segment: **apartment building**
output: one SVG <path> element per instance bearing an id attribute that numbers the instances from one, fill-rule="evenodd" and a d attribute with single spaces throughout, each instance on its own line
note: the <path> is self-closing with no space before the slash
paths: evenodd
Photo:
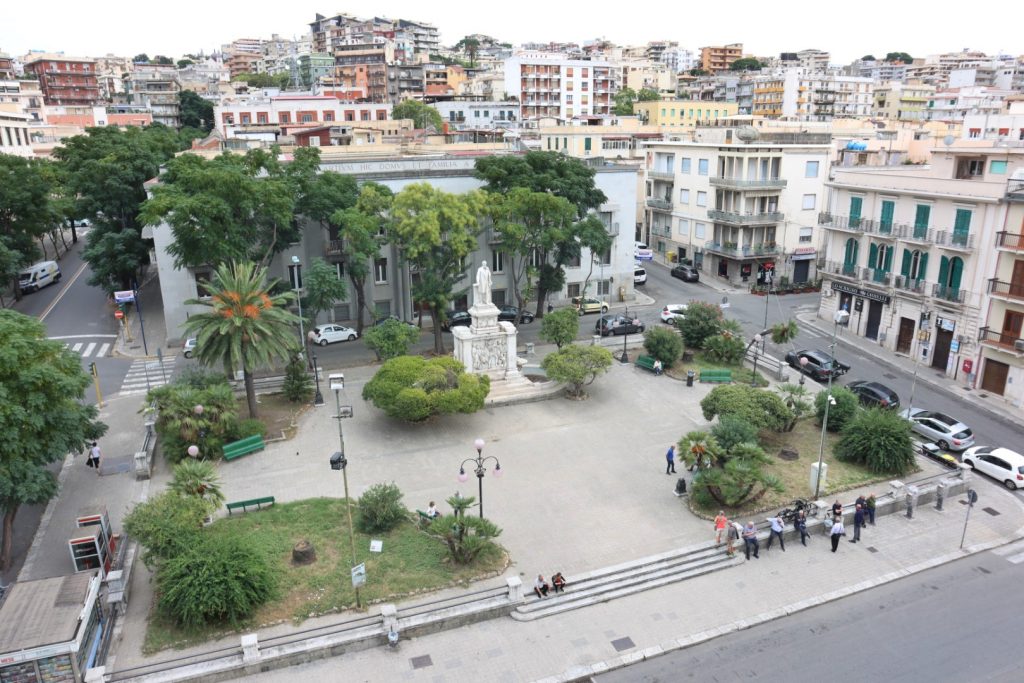
<path id="1" fill-rule="evenodd" d="M 852 314 L 850 331 L 955 378 L 976 372 L 979 338 L 991 291 L 993 274 L 1000 274 L 998 267 L 1011 269 L 1000 276 L 1012 282 L 1012 259 L 999 264 L 998 233 L 1007 229 L 1007 179 L 1024 166 L 1024 150 L 974 146 L 964 143 L 933 152 L 930 165 L 877 168 L 833 168 L 827 205 L 817 220 L 824 233 L 823 283 L 819 316 L 831 321 L 835 310 L 846 309 Z"/>
<path id="2" fill-rule="evenodd" d="M 778 74 L 754 78 L 752 109 L 751 113 L 756 116 L 777 117 L 783 116 L 809 121 L 829 121 L 837 117 L 870 116 L 874 102 L 874 82 L 868 78 L 819 73 L 806 75 L 797 69 L 790 69 Z"/>
<path id="3" fill-rule="evenodd" d="M 872 116 L 899 121 L 923 121 L 927 119 L 926 111 L 929 100 L 935 93 L 934 86 L 918 83 L 904 83 L 897 81 L 891 81 L 874 87 Z"/>
<path id="4" fill-rule="evenodd" d="M 901 62 L 891 62 L 872 60 L 858 60 L 845 70 L 852 75 L 869 78 L 878 83 L 882 83 L 907 80 L 907 65 Z"/>
<path id="5" fill-rule="evenodd" d="M 4 53 L 0 53 L 0 80 L 14 80 L 16 76 L 13 59 Z"/>
<path id="6" fill-rule="evenodd" d="M 338 122 L 369 121 L 383 121 L 390 118 L 391 105 L 384 103 L 365 103 L 343 102 L 334 96 L 290 93 L 282 95 L 278 89 L 268 88 L 256 94 L 223 99 L 214 109 L 214 117 L 217 126 L 226 139 L 244 134 L 265 133 L 268 141 L 274 141 L 283 129 L 310 128 Z"/>
<path id="7" fill-rule="evenodd" d="M 1011 91 L 999 90 L 978 86 L 942 89 L 929 96 L 925 114 L 927 120 L 951 123 L 960 123 L 970 114 L 979 114 L 985 116 L 994 116 L 999 114 L 1003 108 L 1005 99 L 1017 94 Z"/>
<path id="8" fill-rule="evenodd" d="M 675 94 L 677 86 L 676 72 L 661 62 L 646 60 L 633 60 L 622 63 L 621 70 L 620 84 L 625 88 L 629 88 L 637 92 L 643 89 L 648 89 L 660 93 Z"/>
<path id="9" fill-rule="evenodd" d="M 776 277 L 787 277 L 792 283 L 815 280 L 816 218 L 822 204 L 832 148 L 827 134 L 759 132 L 751 128 L 701 127 L 701 142 L 665 141 L 647 144 L 646 227 L 649 233 L 648 244 L 670 261 L 690 261 L 707 275 L 738 286 L 768 283 Z"/>
<path id="10" fill-rule="evenodd" d="M 20 106 L 15 103 L 0 103 L 0 154 L 6 154 L 27 157 L 34 157 L 29 131 L 31 117 L 20 110 Z"/>
<path id="11" fill-rule="evenodd" d="M 999 141 L 1005 143 L 1011 141 L 1024 141 L 1024 95 L 1015 95 L 1006 99 L 1003 109 L 998 113 L 994 114 L 989 111 L 968 114 L 963 118 L 962 137 L 969 139 L 978 139 Z"/>
<path id="12" fill-rule="evenodd" d="M 518 128 L 519 107 L 515 102 L 499 101 L 452 100 L 435 102 L 431 105 L 437 110 L 450 130 L 461 130 L 501 128 Z"/>
<path id="13" fill-rule="evenodd" d="M 182 90 L 177 78 L 176 66 L 170 65 L 147 64 L 135 64 L 125 83 L 125 90 L 130 104 L 147 108 L 152 113 L 153 121 L 174 128 L 180 127 L 180 107 L 178 94 Z"/>
<path id="14" fill-rule="evenodd" d="M 230 79 L 234 80 L 240 75 L 246 73 L 256 73 L 258 69 L 258 64 L 262 60 L 265 41 L 261 39 L 243 38 L 236 40 L 229 44 L 222 46 L 222 50 L 224 57 L 224 63 L 229 71 Z"/>
<path id="15" fill-rule="evenodd" d="M 634 104 L 634 112 L 644 124 L 653 126 L 668 127 L 692 127 L 699 124 L 737 115 L 738 111 L 738 105 L 725 102 L 709 101 L 677 100 L 662 100 L 660 101 L 638 102 Z"/>
<path id="16" fill-rule="evenodd" d="M 735 43 L 722 46 L 716 46 L 702 47 L 700 57 L 700 68 L 711 73 L 728 70 L 732 63 L 743 57 L 743 43 Z"/>
<path id="17" fill-rule="evenodd" d="M 517 99 L 520 105 L 520 119 L 529 120 L 550 116 L 564 119 L 592 115 L 611 115 L 614 104 L 613 97 L 620 87 L 618 71 L 610 61 L 571 59 L 564 54 L 534 51 L 520 51 L 505 61 L 504 68 L 506 94 Z"/>
<path id="18" fill-rule="evenodd" d="M 87 58 L 77 58 L 58 54 L 34 53 L 27 58 L 24 65 L 26 76 L 38 80 L 44 104 L 51 105 L 91 106 L 97 104 L 101 101 L 94 60 Z"/>
<path id="19" fill-rule="evenodd" d="M 596 121 L 576 120 L 568 125 L 545 125 L 543 120 L 537 130 L 541 151 L 555 151 L 578 158 L 602 157 L 608 159 L 642 159 L 644 155 L 643 143 L 663 140 L 664 134 L 658 127 L 642 125 L 635 119 L 612 120 L 611 125 L 604 125 Z"/>

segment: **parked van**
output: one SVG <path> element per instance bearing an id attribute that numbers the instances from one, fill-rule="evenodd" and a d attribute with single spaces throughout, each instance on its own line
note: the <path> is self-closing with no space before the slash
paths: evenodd
<path id="1" fill-rule="evenodd" d="M 54 261 L 41 261 L 19 272 L 19 286 L 22 292 L 29 293 L 36 291 L 46 286 L 59 281 L 62 275 L 58 264 Z"/>

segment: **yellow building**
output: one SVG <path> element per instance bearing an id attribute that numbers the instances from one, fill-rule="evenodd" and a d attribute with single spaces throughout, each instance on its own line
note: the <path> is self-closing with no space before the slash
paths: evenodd
<path id="1" fill-rule="evenodd" d="M 693 126 L 697 124 L 713 122 L 719 119 L 737 115 L 739 106 L 735 103 L 686 100 L 663 100 L 661 101 L 639 102 L 634 105 L 634 112 L 644 124 L 653 126 L 676 127 Z"/>

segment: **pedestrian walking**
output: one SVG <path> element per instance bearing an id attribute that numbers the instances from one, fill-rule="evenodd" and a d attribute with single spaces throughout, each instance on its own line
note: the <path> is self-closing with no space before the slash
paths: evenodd
<path id="1" fill-rule="evenodd" d="M 801 542 L 803 546 L 807 545 L 806 540 L 810 537 L 806 530 L 806 515 L 805 511 L 801 509 L 794 519 L 794 527 L 799 533 Z"/>
<path id="2" fill-rule="evenodd" d="M 96 441 L 93 441 L 91 446 L 86 464 L 96 470 L 97 476 L 99 474 L 101 455 L 101 450 Z"/>
<path id="3" fill-rule="evenodd" d="M 853 543 L 857 543 L 860 539 L 860 534 L 861 530 L 865 525 L 865 517 L 864 510 L 861 505 L 857 505 L 855 509 L 854 520 L 854 528 L 853 537 L 850 542 Z"/>
<path id="4" fill-rule="evenodd" d="M 743 531 L 743 526 L 737 522 L 728 522 L 727 545 L 727 555 L 731 557 L 735 554 L 734 542 L 740 539 Z"/>
<path id="5" fill-rule="evenodd" d="M 839 543 L 840 537 L 845 535 L 845 529 L 840 516 L 834 522 L 831 529 L 831 544 L 832 552 L 836 553 Z"/>
<path id="6" fill-rule="evenodd" d="M 742 535 L 745 545 L 745 556 L 748 561 L 750 559 L 751 549 L 753 547 L 753 553 L 755 558 L 759 558 L 759 547 L 757 539 L 757 532 L 755 527 L 753 521 L 749 521 L 743 530 Z"/>
<path id="7" fill-rule="evenodd" d="M 866 515 L 870 524 L 875 526 L 875 517 L 876 499 L 873 493 L 867 497 L 866 504 Z"/>
<path id="8" fill-rule="evenodd" d="M 715 536 L 715 540 L 716 546 L 721 544 L 723 534 L 729 521 L 721 509 L 714 520 Z"/>
<path id="9" fill-rule="evenodd" d="M 666 454 L 666 459 L 667 463 L 666 468 L 666 474 L 668 475 L 676 473 L 676 470 L 674 465 L 675 457 L 675 444 L 671 445 Z"/>
<path id="10" fill-rule="evenodd" d="M 866 498 L 862 493 L 855 501 L 855 508 L 859 505 L 862 509 L 866 509 Z"/>
<path id="11" fill-rule="evenodd" d="M 779 514 L 775 517 L 770 519 L 770 534 L 766 546 L 766 551 L 769 551 L 775 538 L 777 537 L 782 551 L 785 552 L 784 542 L 783 538 L 784 524 L 781 514 Z"/>

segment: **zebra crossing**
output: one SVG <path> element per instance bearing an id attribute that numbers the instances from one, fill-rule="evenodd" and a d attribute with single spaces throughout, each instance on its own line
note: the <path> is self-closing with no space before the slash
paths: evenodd
<path id="1" fill-rule="evenodd" d="M 167 356 L 161 360 L 139 359 L 133 361 L 122 383 L 119 393 L 121 395 L 130 395 L 145 394 L 151 389 L 167 384 L 171 380 L 177 356 Z"/>
<path id="2" fill-rule="evenodd" d="M 992 552 L 997 555 L 1004 557 L 1009 563 L 1018 564 L 1024 562 L 1024 540 L 1018 540 L 1018 541 L 993 549 Z"/>
<path id="3" fill-rule="evenodd" d="M 78 354 L 83 358 L 99 358 L 106 357 L 109 353 L 117 335 L 87 335 L 67 337 L 51 337 L 50 339 L 64 341 L 66 348 Z M 65 341 L 71 339 L 84 339 L 87 341 Z M 112 341 L 103 341 L 107 339 Z"/>

